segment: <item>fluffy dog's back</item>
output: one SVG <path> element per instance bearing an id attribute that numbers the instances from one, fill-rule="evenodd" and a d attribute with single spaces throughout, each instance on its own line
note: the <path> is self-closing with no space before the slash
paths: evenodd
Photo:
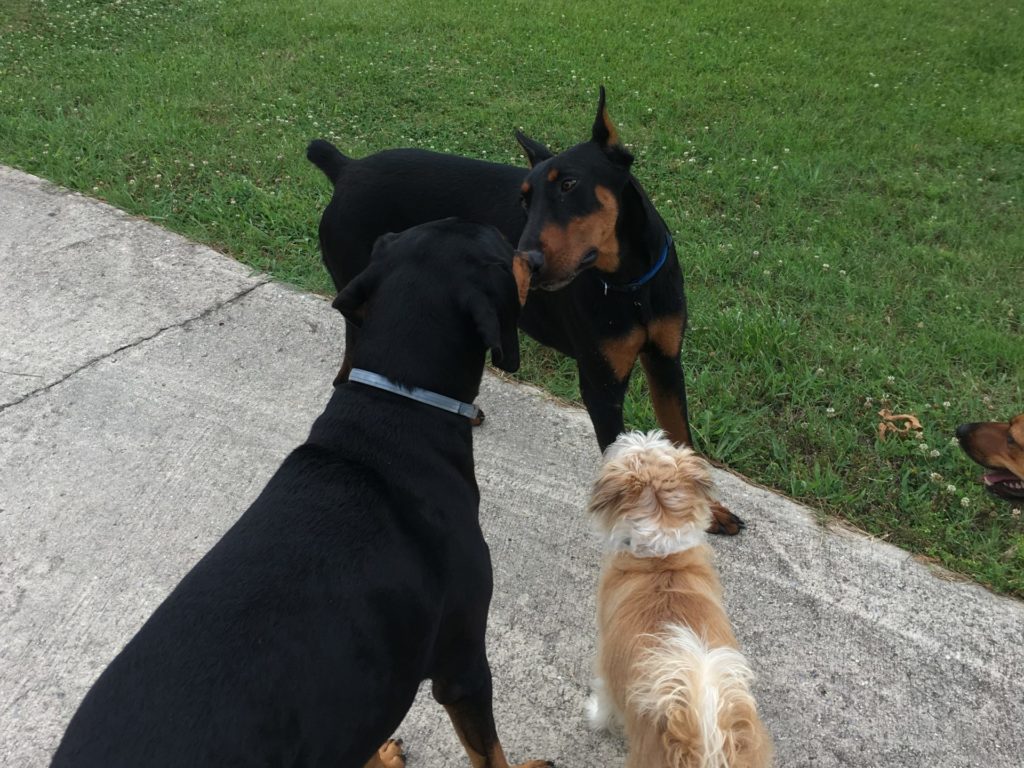
<path id="1" fill-rule="evenodd" d="M 662 742 L 661 749 L 666 765 L 675 768 L 753 768 L 768 765 L 770 761 L 770 740 L 757 714 L 756 703 L 749 689 L 753 674 L 743 654 L 732 647 L 711 647 L 690 628 L 681 624 L 669 624 L 636 664 L 634 683 L 629 695 L 630 704 L 641 717 L 651 718 Z"/>

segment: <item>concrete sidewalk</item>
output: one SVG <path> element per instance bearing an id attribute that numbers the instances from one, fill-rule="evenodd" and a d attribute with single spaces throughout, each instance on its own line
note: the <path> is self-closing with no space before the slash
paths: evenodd
<path id="1" fill-rule="evenodd" d="M 287 452 L 301 441 L 329 395 L 341 352 L 342 320 L 322 299 L 285 288 L 216 253 L 107 206 L 0 167 L 0 765 L 22 768 L 46 765 L 68 719 L 93 680 L 179 579 L 248 505 Z M 759 676 L 755 691 L 777 746 L 779 766 L 1019 767 L 1024 764 L 1024 604 L 937 575 L 896 548 L 817 524 L 807 509 L 719 472 L 721 496 L 750 526 L 739 538 L 713 540 L 738 635 Z M 564 766 L 620 766 L 626 750 L 618 737 L 587 732 L 581 716 L 594 644 L 593 616 L 599 549 L 582 511 L 599 455 L 585 412 L 553 404 L 537 391 L 487 376 L 480 400 L 489 417 L 476 434 L 476 463 L 483 498 L 481 514 L 497 571 L 489 637 L 499 730 L 511 758 L 547 757 Z M 468 765 L 442 709 L 423 692 L 399 732 L 409 745 L 410 767 Z"/>

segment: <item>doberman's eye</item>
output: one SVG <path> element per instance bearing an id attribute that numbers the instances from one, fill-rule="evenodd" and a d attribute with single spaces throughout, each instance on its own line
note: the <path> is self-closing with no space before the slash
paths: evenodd
<path id="1" fill-rule="evenodd" d="M 577 180 L 573 178 L 566 178 L 561 181 L 560 188 L 563 193 L 567 193 L 573 189 L 577 185 Z"/>

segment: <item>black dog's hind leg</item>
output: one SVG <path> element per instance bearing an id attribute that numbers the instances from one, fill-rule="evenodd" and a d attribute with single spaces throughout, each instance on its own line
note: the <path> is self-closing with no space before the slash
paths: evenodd
<path id="1" fill-rule="evenodd" d="M 468 668 L 460 677 L 475 684 L 470 686 L 450 680 L 434 679 L 432 691 L 435 699 L 445 707 L 457 734 L 474 768 L 511 768 L 497 736 L 492 707 L 492 686 L 490 670 L 486 658 L 482 656 L 478 663 Z M 552 765 L 549 761 L 532 760 L 518 765 L 513 768 L 545 768 Z"/>

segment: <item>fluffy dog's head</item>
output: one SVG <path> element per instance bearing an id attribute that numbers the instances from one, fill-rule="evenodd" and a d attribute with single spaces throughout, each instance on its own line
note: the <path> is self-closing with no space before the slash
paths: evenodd
<path id="1" fill-rule="evenodd" d="M 611 549 L 628 551 L 645 556 L 664 556 L 680 549 L 700 543 L 711 520 L 711 503 L 716 500 L 707 462 L 685 447 L 676 447 L 661 431 L 624 433 L 606 449 L 604 461 L 593 489 L 590 508 Z"/>

